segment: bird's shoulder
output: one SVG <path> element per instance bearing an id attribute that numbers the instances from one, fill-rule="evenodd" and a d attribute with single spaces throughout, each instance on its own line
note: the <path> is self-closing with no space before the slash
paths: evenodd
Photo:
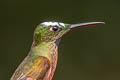
<path id="1" fill-rule="evenodd" d="M 43 80 L 43 79 L 47 73 L 50 67 L 50 62 L 48 58 L 41 56 L 36 56 L 38 57 L 30 58 L 29 57 L 22 62 L 16 71 L 14 75 L 13 74 L 13 79 L 10 80 L 14 80 L 16 79 L 17 80 L 29 80 L 27 79 L 34 80 Z M 14 76 L 16 78 L 14 79 Z"/>

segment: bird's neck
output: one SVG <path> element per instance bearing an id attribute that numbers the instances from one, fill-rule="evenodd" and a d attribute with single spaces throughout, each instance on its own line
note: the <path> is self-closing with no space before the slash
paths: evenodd
<path id="1" fill-rule="evenodd" d="M 43 56 L 47 58 L 48 58 L 51 62 L 52 58 L 51 59 L 52 55 L 57 55 L 53 52 L 57 51 L 58 46 L 57 46 L 55 42 L 41 42 L 39 45 L 35 46 L 34 45 L 34 41 L 33 44 L 31 48 L 30 54 L 34 57 L 35 56 Z"/>
<path id="2" fill-rule="evenodd" d="M 43 56 L 49 59 L 51 66 L 49 71 L 48 72 L 47 74 L 46 72 L 46 78 L 49 78 L 44 80 L 51 80 L 54 74 L 56 67 L 58 55 L 57 51 L 58 47 L 58 45 L 54 42 L 50 42 L 48 43 L 44 42 L 36 46 L 32 46 L 31 51 L 31 53 L 30 53 L 33 57 L 36 56 Z"/>

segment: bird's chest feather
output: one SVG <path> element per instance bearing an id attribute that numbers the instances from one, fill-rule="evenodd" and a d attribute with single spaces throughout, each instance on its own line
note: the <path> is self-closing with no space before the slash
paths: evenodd
<path id="1" fill-rule="evenodd" d="M 46 76 L 47 76 L 47 79 L 44 80 L 52 80 L 54 73 L 56 69 L 57 61 L 58 57 L 57 46 L 53 46 L 52 48 L 51 46 L 51 66 L 49 70 L 49 71 Z"/>

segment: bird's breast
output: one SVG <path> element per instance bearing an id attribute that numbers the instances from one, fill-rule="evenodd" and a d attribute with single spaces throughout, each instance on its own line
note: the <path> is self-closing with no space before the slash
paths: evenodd
<path id="1" fill-rule="evenodd" d="M 51 67 L 50 67 L 47 77 L 48 75 L 48 79 L 45 80 L 52 80 L 53 76 L 55 72 L 58 58 L 58 54 L 57 47 L 58 49 L 57 45 L 52 45 L 52 47 L 50 46 L 51 51 L 50 49 L 51 59 Z"/>

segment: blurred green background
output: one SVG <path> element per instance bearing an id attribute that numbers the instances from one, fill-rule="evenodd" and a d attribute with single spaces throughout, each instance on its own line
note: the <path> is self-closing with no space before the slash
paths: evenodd
<path id="1" fill-rule="evenodd" d="M 120 80 L 120 21 L 120 0 L 0 0 L 0 80 L 9 80 L 16 68 L 24 58 L 26 56 L 30 49 L 32 42 L 32 35 L 35 28 L 38 24 L 44 21 L 58 21 L 68 23 L 76 23 L 92 21 L 105 21 L 106 23 L 105 25 L 101 25 L 97 27 L 88 27 L 75 30 L 71 32 L 70 32 L 63 37 L 59 47 L 59 58 L 57 67 L 53 80 Z"/>

